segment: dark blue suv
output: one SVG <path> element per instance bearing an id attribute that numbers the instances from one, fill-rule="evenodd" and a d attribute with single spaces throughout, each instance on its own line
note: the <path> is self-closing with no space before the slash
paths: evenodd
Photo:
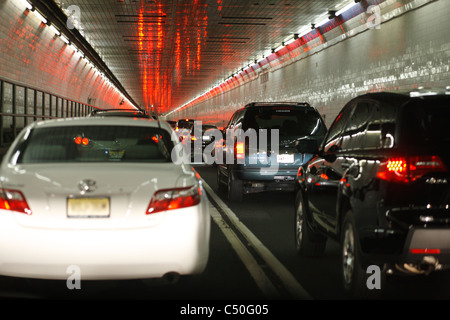
<path id="1" fill-rule="evenodd" d="M 244 194 L 267 191 L 294 191 L 296 175 L 299 167 L 309 160 L 326 133 L 326 127 L 322 118 L 317 110 L 306 103 L 291 103 L 273 102 L 271 103 L 251 103 L 236 111 L 223 131 L 224 139 L 223 159 L 215 162 L 218 164 L 217 179 L 219 190 L 227 192 L 229 201 L 241 201 Z"/>

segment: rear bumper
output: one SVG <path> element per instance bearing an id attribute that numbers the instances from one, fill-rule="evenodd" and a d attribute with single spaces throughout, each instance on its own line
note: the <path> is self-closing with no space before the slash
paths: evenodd
<path id="1" fill-rule="evenodd" d="M 291 167 L 265 167 L 263 166 L 259 167 L 255 167 L 240 165 L 236 165 L 232 168 L 234 173 L 240 180 L 257 181 L 275 182 L 284 181 L 290 181 L 294 182 L 298 172 L 299 167 L 295 166 Z"/>
<path id="2" fill-rule="evenodd" d="M 68 279 L 74 266 L 80 272 L 81 280 L 96 280 L 158 278 L 170 272 L 181 274 L 194 274 L 202 272 L 207 264 L 209 252 L 210 220 L 209 214 L 201 209 L 204 205 L 167 212 L 161 222 L 156 227 L 93 229 L 51 229 L 24 227 L 17 224 L 11 212 L 0 211 L 0 275 L 29 278 L 50 279 Z"/>
<path id="3" fill-rule="evenodd" d="M 422 227 L 413 227 L 405 232 L 398 230 L 375 228 L 365 228 L 360 231 L 359 235 L 362 252 L 367 263 L 374 263 L 381 264 L 388 263 L 401 264 L 405 263 L 410 264 L 421 264 L 425 256 L 434 256 L 440 264 L 450 265 L 450 227 Z"/>

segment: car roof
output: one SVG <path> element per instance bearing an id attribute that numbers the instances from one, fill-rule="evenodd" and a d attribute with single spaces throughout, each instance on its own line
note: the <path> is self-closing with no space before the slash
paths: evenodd
<path id="1" fill-rule="evenodd" d="M 305 102 L 253 102 L 245 105 L 244 109 L 248 108 L 257 107 L 271 107 L 286 106 L 293 107 L 291 106 L 299 107 L 303 107 L 312 108 L 309 103 Z"/>
<path id="2" fill-rule="evenodd" d="M 91 116 L 127 116 L 134 117 L 132 116 L 139 117 L 152 118 L 149 114 L 142 110 L 134 109 L 97 109 L 93 111 L 92 111 L 90 115 Z"/>
<path id="3" fill-rule="evenodd" d="M 384 91 L 367 93 L 359 96 L 354 99 L 365 99 L 363 98 L 374 99 L 383 102 L 394 104 L 402 104 L 413 99 L 418 98 L 424 99 L 436 97 L 450 97 L 450 88 L 443 89 L 439 88 L 430 88 L 426 89 L 420 89 L 402 90 Z"/>
<path id="4" fill-rule="evenodd" d="M 74 126 L 106 125 L 127 126 L 134 126 L 161 127 L 170 132 L 171 128 L 169 124 L 163 121 L 153 120 L 146 118 L 118 117 L 75 117 L 71 118 L 66 118 L 46 120 L 38 121 L 34 122 L 29 126 L 38 128 L 47 127 Z"/>

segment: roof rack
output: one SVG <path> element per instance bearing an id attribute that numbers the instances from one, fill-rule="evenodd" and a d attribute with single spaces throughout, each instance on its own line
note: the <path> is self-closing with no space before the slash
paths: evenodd
<path id="1" fill-rule="evenodd" d="M 284 105 L 291 105 L 306 107 L 311 107 L 309 103 L 305 102 L 253 102 L 245 105 L 245 108 L 263 106 Z"/>

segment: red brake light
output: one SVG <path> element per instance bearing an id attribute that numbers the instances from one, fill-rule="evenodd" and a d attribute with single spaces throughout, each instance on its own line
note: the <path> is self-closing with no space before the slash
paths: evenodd
<path id="1" fill-rule="evenodd" d="M 425 174 L 432 172 L 446 172 L 448 171 L 446 167 L 438 156 L 415 156 L 413 157 L 393 158 L 389 159 L 383 164 L 381 165 L 377 174 L 378 178 L 385 180 L 400 182 L 405 182 L 405 183 L 413 181 L 421 177 Z"/>
<path id="2" fill-rule="evenodd" d="M 244 146 L 244 142 L 237 142 L 235 146 L 235 155 L 236 159 L 243 159 L 245 155 Z"/>
<path id="3" fill-rule="evenodd" d="M 84 146 L 88 145 L 89 143 L 89 139 L 87 138 L 83 138 L 81 142 Z"/>
<path id="4" fill-rule="evenodd" d="M 20 191 L 8 189 L 0 189 L 0 209 L 14 211 L 27 214 L 27 215 L 31 215 L 32 213 L 23 194 Z"/>
<path id="5" fill-rule="evenodd" d="M 424 248 L 426 249 L 410 249 L 410 252 L 414 254 L 440 254 L 440 249 L 430 249 Z"/>
<path id="6" fill-rule="evenodd" d="M 82 143 L 82 137 L 81 136 L 77 136 L 74 140 L 75 143 L 79 145 Z"/>
<path id="7" fill-rule="evenodd" d="M 192 187 L 158 190 L 153 196 L 147 209 L 146 214 L 151 214 L 162 211 L 171 210 L 193 206 L 198 204 L 200 201 L 201 192 L 199 186 L 192 186 Z"/>

